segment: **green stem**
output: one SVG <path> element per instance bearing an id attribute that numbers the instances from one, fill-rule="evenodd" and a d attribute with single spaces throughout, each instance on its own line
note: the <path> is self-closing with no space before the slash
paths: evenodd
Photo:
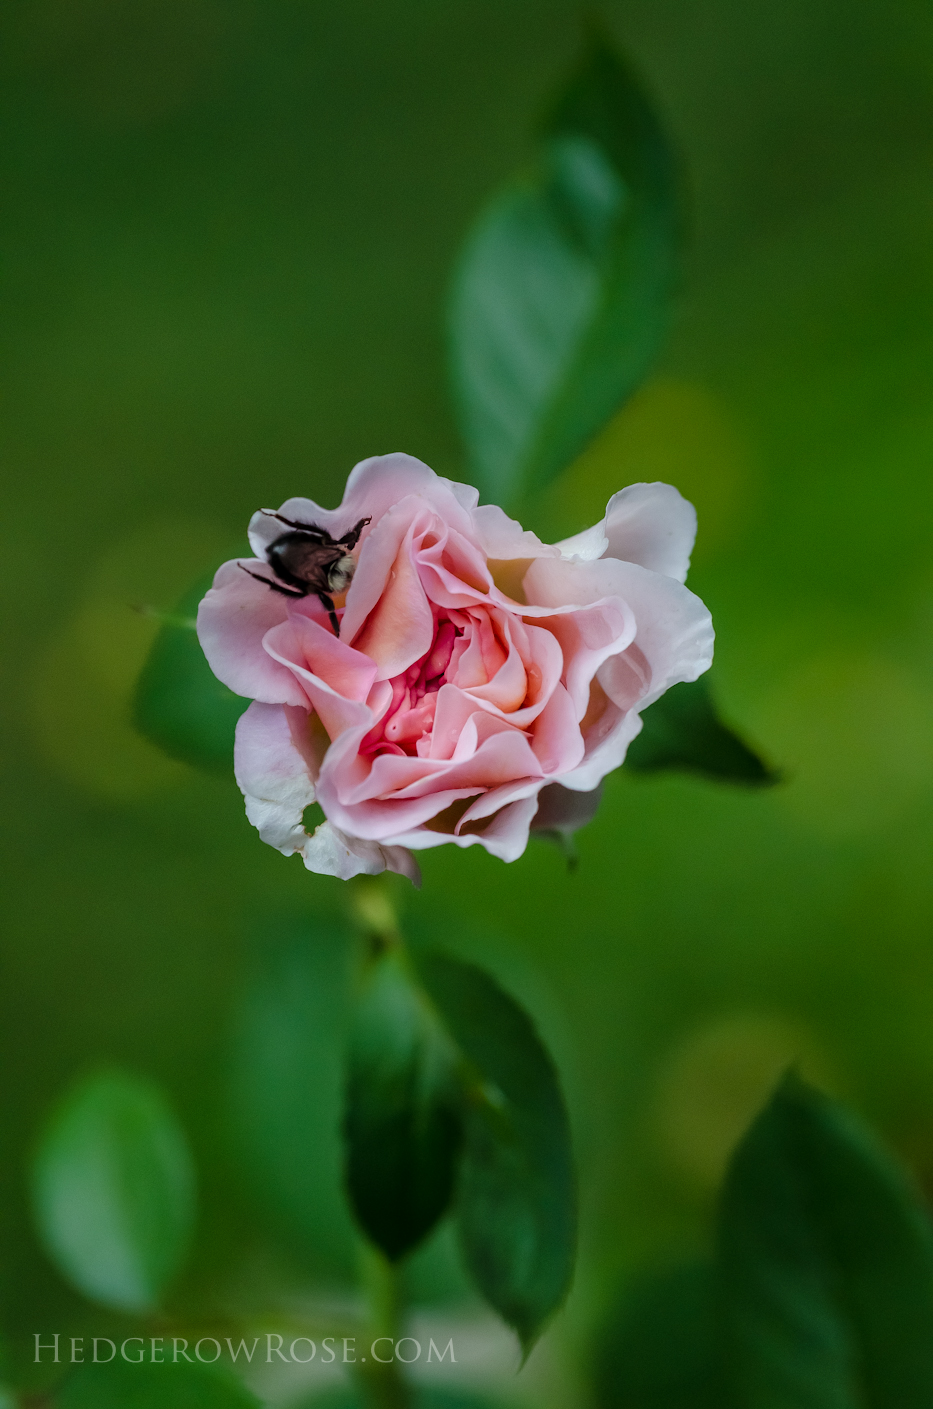
<path id="1" fill-rule="evenodd" d="M 362 1251 L 362 1277 L 367 1303 L 367 1331 L 358 1362 L 358 1377 L 368 1409 L 408 1409 L 411 1402 L 409 1389 L 393 1351 L 400 1325 L 401 1301 L 397 1270 L 382 1253 L 366 1244 Z"/>

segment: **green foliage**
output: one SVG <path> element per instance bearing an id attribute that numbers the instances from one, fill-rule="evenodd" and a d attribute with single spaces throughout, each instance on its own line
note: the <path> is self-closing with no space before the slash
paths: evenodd
<path id="1" fill-rule="evenodd" d="M 666 770 L 693 771 L 711 778 L 750 785 L 770 785 L 779 781 L 779 775 L 769 768 L 756 753 L 719 719 L 705 675 L 695 681 L 676 684 L 644 712 L 642 730 L 629 747 L 626 758 L 627 768 L 640 773 Z"/>
<path id="2" fill-rule="evenodd" d="M 116 1357 L 111 1363 L 87 1364 L 70 1375 L 53 1399 L 54 1409 L 259 1409 L 260 1402 L 235 1376 L 206 1364 L 128 1363 Z"/>
<path id="3" fill-rule="evenodd" d="M 922 1409 L 933 1403 L 933 1236 L 928 1215 L 902 1170 L 849 1110 L 789 1075 L 747 1134 L 731 1164 L 722 1201 L 718 1246 L 727 1352 L 741 1409 L 775 1409 L 792 1405 L 807 1409 Z"/>
<path id="4" fill-rule="evenodd" d="M 461 1133 L 458 1054 L 399 951 L 388 950 L 372 963 L 358 1007 L 350 1045 L 346 1117 L 347 1183 L 354 1210 L 369 1238 L 391 1259 L 396 1260 L 420 1242 L 445 1212 L 452 1194 Z"/>
<path id="5" fill-rule="evenodd" d="M 689 1263 L 655 1275 L 631 1289 L 606 1326 L 598 1348 L 595 1389 L 597 1409 L 724 1409 L 725 1393 L 716 1332 L 715 1270 L 707 1263 Z"/>
<path id="6" fill-rule="evenodd" d="M 235 725 L 249 702 L 228 689 L 211 671 L 199 643 L 195 627 L 197 607 L 211 583 L 212 577 L 200 580 L 184 597 L 173 614 L 165 619 L 138 680 L 133 705 L 134 722 L 141 733 L 175 759 L 212 772 L 228 775 L 232 772 Z"/>
<path id="7" fill-rule="evenodd" d="M 342 1187 L 343 1154 L 340 1129 L 344 1098 L 344 1055 L 351 1015 L 352 936 L 347 927 L 316 913 L 314 920 L 272 908 L 250 931 L 250 958 L 245 981 L 233 1009 L 229 1072 L 231 1117 L 235 1146 L 255 1203 L 265 1223 L 302 1262 L 331 1278 L 352 1275 L 356 1266 L 356 1236 Z"/>
<path id="8" fill-rule="evenodd" d="M 92 1075 L 73 1087 L 55 1110 L 42 1137 L 32 1165 L 32 1195 L 37 1228 L 47 1252 L 63 1276 L 92 1300 L 120 1310 L 142 1312 L 154 1310 L 168 1281 L 180 1267 L 188 1247 L 194 1218 L 194 1166 L 185 1136 L 159 1088 L 134 1074 L 115 1070 Z"/>
<path id="9" fill-rule="evenodd" d="M 526 1354 L 568 1291 L 573 1269 L 576 1238 L 576 1200 L 569 1123 L 555 1068 L 528 1015 L 487 975 L 476 967 L 446 956 L 426 954 L 418 960 L 422 977 L 448 1028 L 474 1072 L 467 1093 L 464 1143 L 457 1207 L 461 1243 L 469 1270 L 483 1296 L 518 1333 Z"/>
<path id="10" fill-rule="evenodd" d="M 468 238 L 455 276 L 450 315 L 451 362 L 454 393 L 469 454 L 470 479 L 493 502 L 507 502 L 548 482 L 574 458 L 641 381 L 657 353 L 667 328 L 678 253 L 679 201 L 677 163 L 651 107 L 627 66 L 601 37 L 593 35 L 578 73 L 552 108 L 536 167 L 495 197 Z"/>
<path id="11" fill-rule="evenodd" d="M 408 1403 L 415 1409 L 501 1409 L 500 1401 L 480 1395 L 465 1394 L 450 1390 L 421 1385 L 407 1387 Z M 367 1402 L 359 1390 L 351 1388 L 326 1391 L 301 1401 L 294 1409 L 367 1409 Z"/>

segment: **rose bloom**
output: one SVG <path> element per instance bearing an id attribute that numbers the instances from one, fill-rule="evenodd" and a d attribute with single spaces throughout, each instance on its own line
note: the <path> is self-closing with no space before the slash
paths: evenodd
<path id="1" fill-rule="evenodd" d="M 334 599 L 340 636 L 316 592 L 288 597 L 251 574 L 283 586 L 267 550 L 290 529 L 266 510 L 253 515 L 249 532 L 255 559 L 224 563 L 200 606 L 197 632 L 212 670 L 232 690 L 253 700 L 236 728 L 235 768 L 249 818 L 264 840 L 286 854 L 299 852 L 309 870 L 346 878 L 390 869 L 419 880 L 413 852 L 441 845 L 480 846 L 506 862 L 523 855 L 532 826 L 568 831 L 593 814 L 602 777 L 619 766 L 641 726 L 640 712 L 676 682 L 696 679 L 712 662 L 713 630 L 706 606 L 683 585 L 697 525 L 694 509 L 674 488 L 660 483 L 632 485 L 613 496 L 601 523 L 561 543 L 547 546 L 494 505 L 479 505 L 476 489 L 444 479 L 413 457 L 395 454 L 365 460 L 352 470 L 340 508 L 327 511 L 306 498 L 290 498 L 278 511 L 283 518 L 319 528 L 338 540 L 369 518 L 331 586 L 350 585 Z M 303 824 L 303 810 L 316 800 L 327 819 L 309 835 Z"/>

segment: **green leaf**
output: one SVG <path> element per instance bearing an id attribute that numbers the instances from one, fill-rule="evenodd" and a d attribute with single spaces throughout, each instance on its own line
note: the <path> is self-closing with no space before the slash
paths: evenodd
<path id="1" fill-rule="evenodd" d="M 427 954 L 418 959 L 421 975 L 448 1028 L 475 1073 L 468 1103 L 457 1208 L 461 1241 L 468 1267 L 482 1295 L 517 1332 L 527 1354 L 545 1323 L 564 1300 L 572 1278 L 576 1239 L 576 1197 L 568 1116 L 554 1065 L 526 1013 L 482 970 L 447 956 Z"/>
<path id="2" fill-rule="evenodd" d="M 667 329 L 678 258 L 680 217 L 677 161 L 648 101 L 626 64 L 601 37 L 592 37 L 580 69 L 554 106 L 534 170 L 506 187 L 487 207 L 467 240 L 455 274 L 450 313 L 451 368 L 454 394 L 469 455 L 471 480 L 494 502 L 504 502 L 541 487 L 567 466 L 640 383 L 655 358 Z"/>
<path id="3" fill-rule="evenodd" d="M 790 1075 L 753 1125 L 736 1153 L 728 1173 L 721 1208 L 719 1249 L 729 1361 L 743 1409 L 928 1409 L 933 1402 L 933 1236 L 928 1215 L 905 1174 L 851 1111 Z"/>
<path id="4" fill-rule="evenodd" d="M 250 702 L 232 692 L 214 676 L 205 658 L 196 633 L 195 623 L 198 604 L 211 584 L 213 575 L 198 582 L 164 621 L 138 680 L 133 705 L 134 723 L 141 733 L 173 758 L 211 772 L 232 775 L 235 727 Z"/>
<path id="5" fill-rule="evenodd" d="M 726 1395 L 719 1349 L 715 1273 L 709 1264 L 692 1262 L 663 1271 L 628 1289 L 622 1302 L 603 1331 L 597 1351 L 595 1409 L 724 1409 Z"/>
<path id="6" fill-rule="evenodd" d="M 400 953 L 388 950 L 372 964 L 358 1007 L 350 1045 L 345 1129 L 347 1182 L 354 1211 L 367 1236 L 392 1260 L 398 1259 L 421 1241 L 447 1210 L 452 1194 L 461 1135 L 459 1056 Z"/>
<path id="7" fill-rule="evenodd" d="M 106 1306 L 134 1312 L 149 1312 L 158 1305 L 163 1289 L 181 1265 L 189 1243 L 194 1217 L 194 1167 L 185 1136 L 160 1090 L 153 1083 L 126 1072 L 110 1071 L 92 1075 L 71 1089 L 54 1112 L 41 1139 L 32 1168 L 32 1196 L 37 1228 L 45 1248 L 62 1275 L 89 1298 Z"/>
<path id="8" fill-rule="evenodd" d="M 644 712 L 642 731 L 629 746 L 625 765 L 635 772 L 653 772 L 667 770 L 693 771 L 712 778 L 750 785 L 772 785 L 780 780 L 780 775 L 773 770 L 718 718 L 706 678 L 702 676 L 695 681 L 676 684 Z"/>
<path id="9" fill-rule="evenodd" d="M 166 1338 L 157 1350 L 168 1356 L 164 1362 L 150 1363 L 148 1358 L 140 1363 L 129 1363 L 118 1357 L 107 1363 L 86 1365 L 69 1376 L 53 1399 L 54 1409 L 260 1409 L 260 1401 L 233 1375 L 205 1364 L 171 1363 L 171 1339 Z M 135 1342 L 128 1353 L 137 1356 L 142 1348 Z M 215 1347 L 209 1344 L 203 1353 L 208 1357 L 214 1355 Z M 100 1345 L 101 1355 L 110 1353 L 106 1345 Z M 147 1341 L 145 1350 L 148 1354 L 151 1349 Z"/>

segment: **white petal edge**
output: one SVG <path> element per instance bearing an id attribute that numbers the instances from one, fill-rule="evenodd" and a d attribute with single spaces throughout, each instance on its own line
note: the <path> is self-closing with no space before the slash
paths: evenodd
<path id="1" fill-rule="evenodd" d="M 330 875 L 345 880 L 361 874 L 376 875 L 388 870 L 408 877 L 417 888 L 421 882 L 420 869 L 410 851 L 402 846 L 387 845 L 350 836 L 326 821 L 317 827 L 311 836 L 306 836 L 301 850 L 306 868 L 314 873 Z"/>
<path id="2" fill-rule="evenodd" d="M 613 496 L 608 503 L 603 529 L 608 542 L 605 556 L 633 563 L 683 583 L 687 575 L 697 530 L 696 509 L 672 486 L 661 482 L 633 484 Z"/>
<path id="3" fill-rule="evenodd" d="M 236 780 L 245 797 L 247 817 L 260 833 L 260 837 L 285 855 L 302 850 L 307 837 L 302 824 L 303 809 L 315 801 L 315 788 L 306 763 L 295 744 L 284 706 L 253 701 L 237 722 L 234 759 Z"/>

